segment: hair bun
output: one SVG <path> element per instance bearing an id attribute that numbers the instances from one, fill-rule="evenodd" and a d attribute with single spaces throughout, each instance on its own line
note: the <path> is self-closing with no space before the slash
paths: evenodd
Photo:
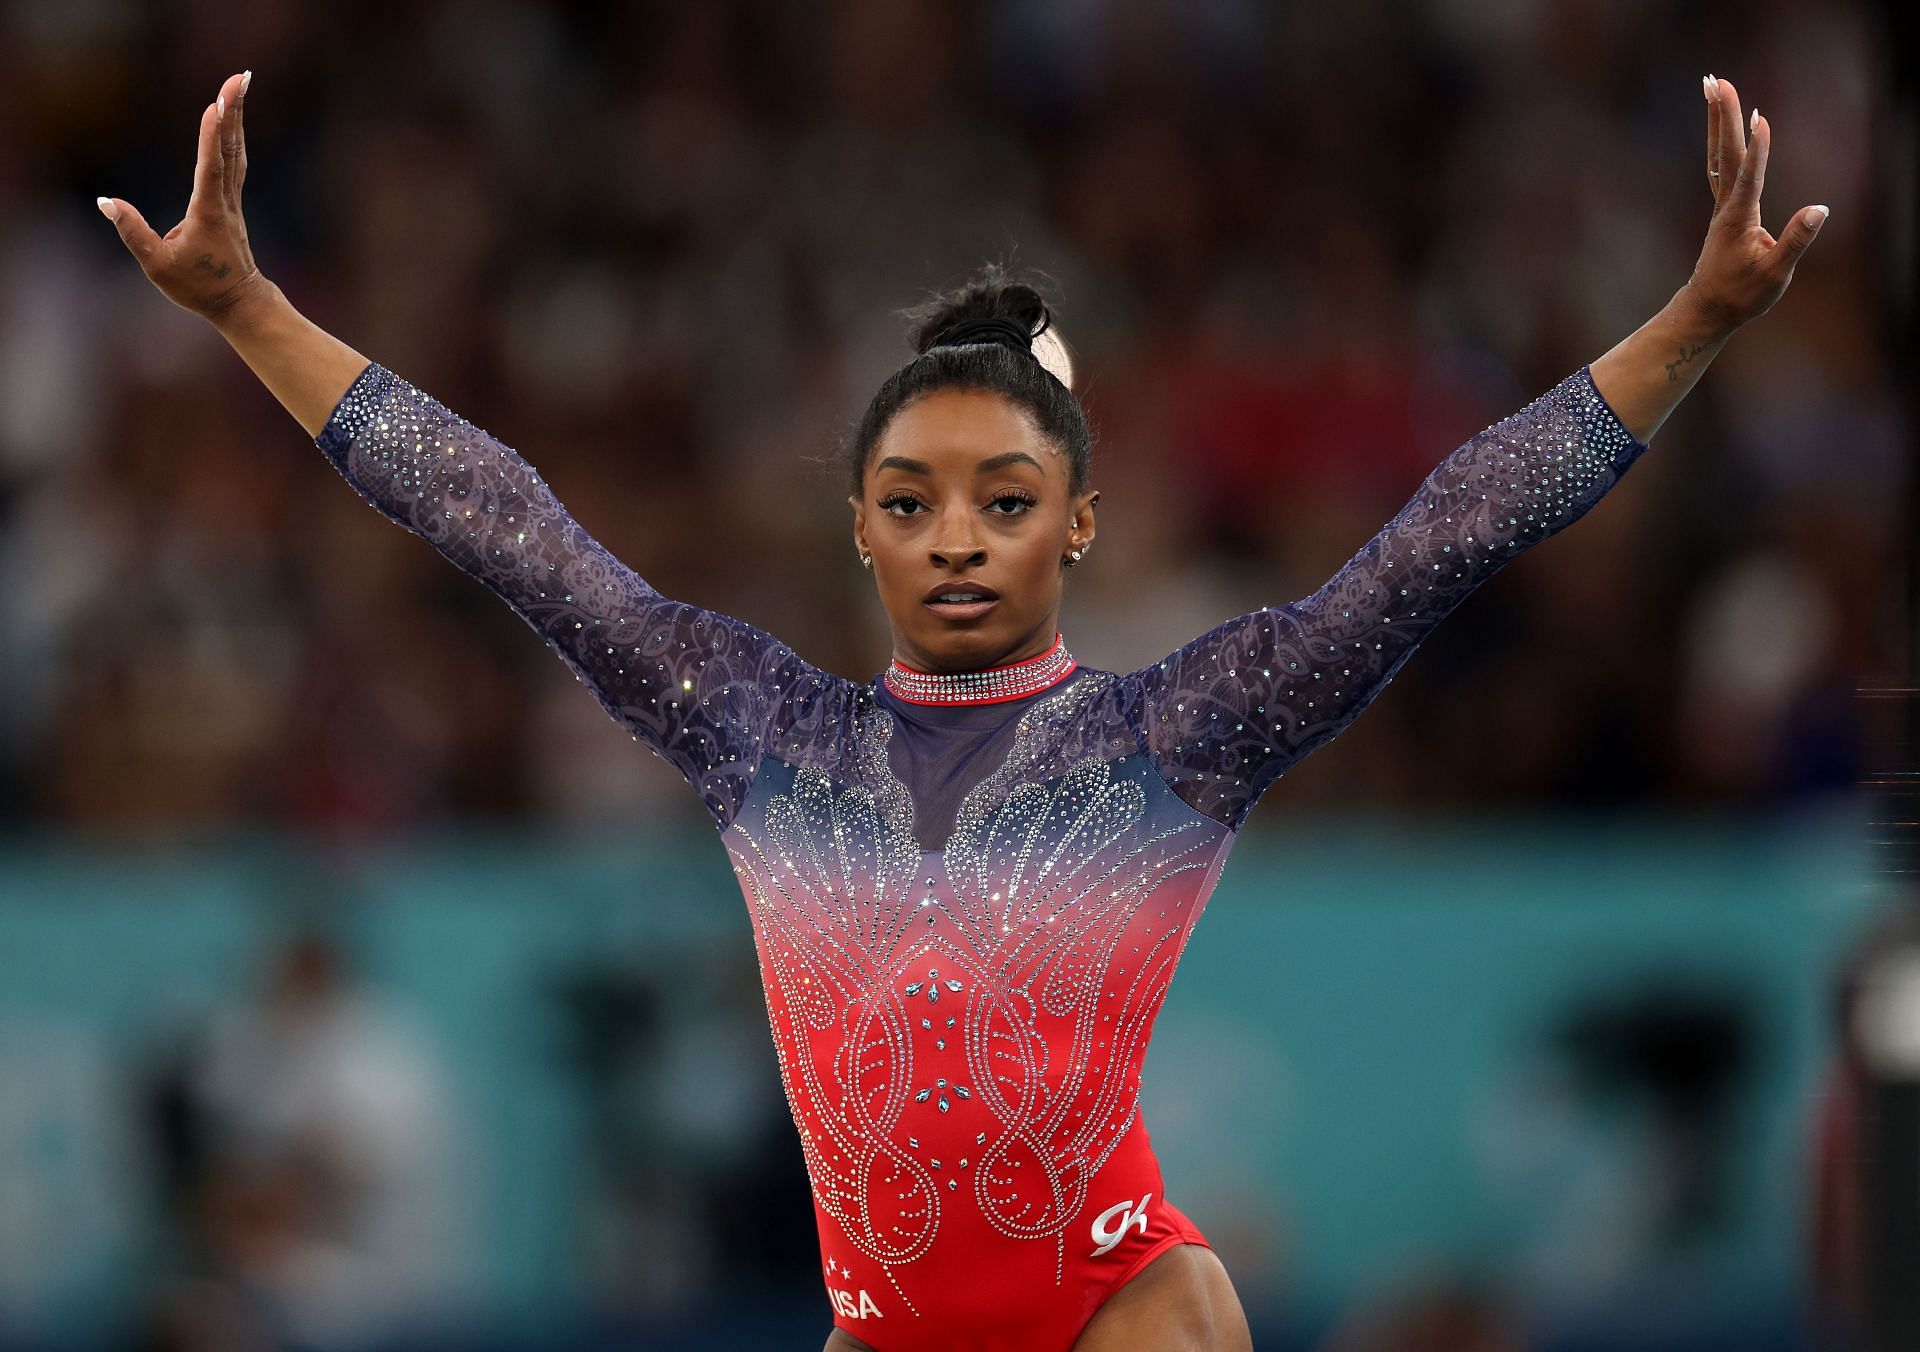
<path id="1" fill-rule="evenodd" d="M 1073 370 L 1067 348 L 1057 335 L 1051 309 L 1035 285 L 1013 277 L 1001 263 L 988 262 L 975 276 L 956 290 L 941 294 L 905 313 L 913 325 L 909 339 L 916 353 L 923 354 L 933 348 L 970 342 L 995 342 L 1030 355 L 1071 390 Z"/>

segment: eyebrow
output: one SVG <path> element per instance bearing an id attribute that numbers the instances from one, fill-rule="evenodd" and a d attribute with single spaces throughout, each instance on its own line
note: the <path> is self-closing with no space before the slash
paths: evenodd
<path id="1" fill-rule="evenodd" d="M 1044 468 L 1034 457 L 1022 451 L 1009 451 L 982 461 L 976 467 L 976 474 L 989 473 L 1017 463 L 1026 463 L 1043 472 Z M 894 455 L 885 458 L 875 467 L 877 471 L 891 468 L 924 475 L 932 475 L 932 467 L 925 462 L 902 456 Z"/>

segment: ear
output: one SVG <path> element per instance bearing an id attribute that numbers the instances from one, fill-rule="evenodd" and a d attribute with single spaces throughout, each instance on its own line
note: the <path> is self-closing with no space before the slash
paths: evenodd
<path id="1" fill-rule="evenodd" d="M 859 496 L 849 496 L 848 501 L 853 511 L 854 519 L 853 532 L 857 550 L 863 554 L 870 553 L 866 541 L 866 527 L 865 504 Z"/>
<path id="2" fill-rule="evenodd" d="M 1075 502 L 1069 524 L 1069 534 L 1074 547 L 1084 548 L 1092 543 L 1095 533 L 1095 509 L 1101 493 L 1097 490 L 1088 490 Z"/>

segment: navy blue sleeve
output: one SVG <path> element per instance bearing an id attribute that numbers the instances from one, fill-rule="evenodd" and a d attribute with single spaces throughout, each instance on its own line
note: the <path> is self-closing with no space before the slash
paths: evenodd
<path id="1" fill-rule="evenodd" d="M 508 447 L 377 363 L 369 363 L 339 403 L 315 442 L 335 467 L 368 502 L 502 598 L 543 637 L 613 718 L 679 771 L 698 792 L 718 826 L 725 828 L 744 801 L 762 753 L 791 695 L 845 682 L 801 661 L 789 647 L 746 622 L 662 596 L 572 519 L 533 467 Z"/>
<path id="2" fill-rule="evenodd" d="M 1257 797 L 1296 762 L 1340 733 L 1381 692 L 1427 634 L 1474 590 L 1515 557 L 1576 521 L 1597 503 L 1647 448 L 1624 428 L 1584 366 L 1517 412 L 1470 438 L 1434 469 L 1404 508 L 1310 597 L 1237 616 L 1126 678 L 1137 732 L 1175 792 L 1199 810 L 1238 829 Z"/>

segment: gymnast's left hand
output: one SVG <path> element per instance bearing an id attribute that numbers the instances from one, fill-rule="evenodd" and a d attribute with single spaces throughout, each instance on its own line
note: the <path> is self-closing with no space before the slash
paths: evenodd
<path id="1" fill-rule="evenodd" d="M 1824 206 L 1804 207 L 1796 212 L 1777 241 L 1761 224 L 1760 202 L 1771 139 L 1770 123 L 1754 109 L 1749 144 L 1736 90 L 1729 80 L 1705 80 L 1708 106 L 1707 169 L 1715 204 L 1705 243 L 1686 288 L 1709 321 L 1727 334 L 1770 310 L 1788 288 L 1794 268 L 1818 232 L 1826 213 Z"/>

